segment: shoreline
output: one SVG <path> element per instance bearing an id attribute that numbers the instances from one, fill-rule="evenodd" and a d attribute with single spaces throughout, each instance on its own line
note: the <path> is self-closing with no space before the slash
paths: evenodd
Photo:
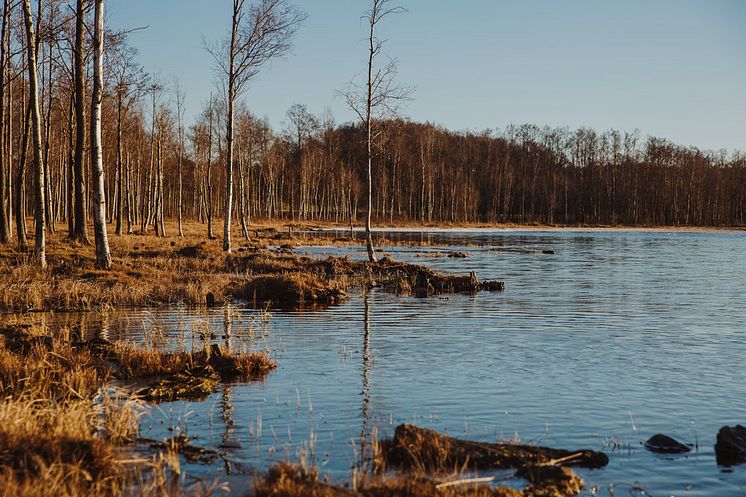
<path id="1" fill-rule="evenodd" d="M 746 226 L 702 226 L 638 225 L 571 225 L 515 223 L 427 223 L 387 221 L 379 223 L 373 221 L 372 232 L 461 232 L 466 231 L 475 232 L 669 232 L 678 233 L 698 232 L 705 233 L 720 233 L 724 232 L 741 233 L 746 232 Z M 275 229 L 279 231 L 286 231 L 291 228 L 295 232 L 303 231 L 310 232 L 332 231 L 349 232 L 350 227 L 349 223 L 319 220 L 297 221 L 278 219 L 269 220 L 265 219 L 260 219 L 248 225 L 249 230 Z M 364 232 L 364 225 L 356 222 L 353 226 L 353 232 Z"/>
<path id="2" fill-rule="evenodd" d="M 534 232 L 585 232 L 592 233 L 597 232 L 601 233 L 610 232 L 675 233 L 746 233 L 746 227 L 681 227 L 659 226 L 654 227 L 642 226 L 565 226 L 543 225 L 538 226 L 532 225 L 464 225 L 414 226 L 393 224 L 373 227 L 370 231 L 377 233 L 397 232 L 406 233 L 417 233 L 421 232 L 430 233 L 490 232 L 501 233 Z M 331 226 L 333 227 L 312 228 L 310 232 L 350 232 L 349 227 Z M 363 227 L 353 227 L 354 233 L 361 233 L 365 231 Z"/>

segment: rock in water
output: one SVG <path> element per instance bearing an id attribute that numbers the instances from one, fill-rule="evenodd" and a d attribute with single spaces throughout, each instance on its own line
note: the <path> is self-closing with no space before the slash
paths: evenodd
<path id="1" fill-rule="evenodd" d="M 718 433 L 715 448 L 717 463 L 721 465 L 729 466 L 746 462 L 746 427 L 740 425 L 733 427 L 726 426 L 721 428 Z"/>
<path id="2" fill-rule="evenodd" d="M 649 438 L 645 443 L 645 447 L 652 452 L 659 453 L 666 453 L 670 454 L 679 453 L 685 453 L 691 451 L 690 447 L 664 434 L 656 434 Z"/>
<path id="3" fill-rule="evenodd" d="M 206 305 L 209 307 L 214 307 L 216 303 L 216 300 L 214 295 L 211 291 L 206 294 Z"/>

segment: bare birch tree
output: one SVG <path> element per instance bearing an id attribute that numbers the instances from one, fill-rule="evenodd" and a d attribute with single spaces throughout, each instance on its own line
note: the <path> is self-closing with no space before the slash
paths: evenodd
<path id="1" fill-rule="evenodd" d="M 178 237 L 184 237 L 182 222 L 183 214 L 183 161 L 185 150 L 184 106 L 186 95 L 178 81 L 175 88 L 176 104 L 176 117 L 178 138 L 177 151 L 178 193 L 177 204 Z"/>
<path id="2" fill-rule="evenodd" d="M 208 230 L 208 239 L 214 239 L 215 237 L 213 230 L 213 199 L 212 176 L 212 170 L 213 136 L 214 111 L 213 106 L 213 96 L 211 93 L 209 103 L 209 107 L 207 111 L 208 117 L 208 139 L 207 150 L 206 179 L 206 200 L 207 206 L 206 210 Z"/>
<path id="3" fill-rule="evenodd" d="M 31 113 L 33 157 L 35 168 L 35 251 L 34 256 L 42 268 L 46 267 L 46 242 L 44 169 L 43 171 L 42 156 L 41 118 L 40 112 L 37 67 L 37 48 L 35 28 L 31 11 L 30 0 L 24 0 L 23 7 L 27 44 L 27 60 L 29 79 L 29 104 Z"/>
<path id="4" fill-rule="evenodd" d="M 102 147 L 102 136 L 101 121 L 103 90 L 103 57 L 104 25 L 104 0 L 94 0 L 94 27 L 93 90 L 91 110 L 91 157 L 93 180 L 93 201 L 94 231 L 96 251 L 96 266 L 100 269 L 110 269 L 112 264 L 108 241 L 106 219 L 106 207 Z"/>
<path id="5" fill-rule="evenodd" d="M 117 236 L 122 234 L 123 218 L 126 208 L 127 216 L 131 215 L 126 200 L 129 194 L 128 182 L 125 177 L 123 153 L 123 124 L 127 117 L 127 113 L 132 100 L 137 100 L 145 88 L 147 77 L 140 64 L 135 61 L 138 51 L 126 43 L 126 31 L 109 36 L 110 48 L 107 52 L 107 65 L 111 79 L 111 84 L 116 102 L 117 116 L 116 127 L 117 145 L 117 161 L 116 180 L 118 185 L 115 202 L 116 214 L 116 223 L 115 232 Z"/>
<path id="6" fill-rule="evenodd" d="M 86 29 L 85 25 L 86 7 L 86 0 L 76 0 L 76 19 L 74 57 L 74 67 L 75 79 L 74 83 L 75 117 L 74 176 L 74 231 L 69 237 L 86 244 L 90 243 L 86 227 L 87 222 L 85 173 L 84 166 L 84 153 L 86 129 L 85 120 L 85 39 Z"/>
<path id="7" fill-rule="evenodd" d="M 348 106 L 356 113 L 365 128 L 367 151 L 367 171 L 366 178 L 367 190 L 365 234 L 368 257 L 371 262 L 376 262 L 377 258 L 373 244 L 371 229 L 372 205 L 372 167 L 374 142 L 381 132 L 375 129 L 376 122 L 386 117 L 396 116 L 401 102 L 408 99 L 413 92 L 413 88 L 396 85 L 397 63 L 396 59 L 390 59 L 385 66 L 378 67 L 377 62 L 385 42 L 377 37 L 376 32 L 379 23 L 387 16 L 405 12 L 404 8 L 391 5 L 391 0 L 372 0 L 371 8 L 363 17 L 369 25 L 367 71 L 367 81 L 365 86 L 353 83 L 342 93 Z"/>
<path id="8" fill-rule="evenodd" d="M 205 43 L 205 47 L 214 60 L 219 79 L 225 86 L 227 102 L 226 135 L 226 187 L 223 250 L 229 252 L 231 248 L 231 213 L 233 198 L 234 121 L 235 102 L 245 90 L 250 80 L 258 74 L 262 66 L 274 58 L 281 57 L 288 53 L 292 46 L 291 40 L 307 16 L 288 0 L 257 0 L 248 7 L 245 0 L 233 0 L 232 18 L 230 35 L 224 41 L 212 44 Z"/>
<path id="9" fill-rule="evenodd" d="M 6 37 L 6 33 L 9 29 L 9 21 L 11 5 L 9 0 L 3 0 L 2 23 L 2 28 L 0 32 L 0 243 L 5 244 L 10 241 L 10 230 L 6 208 L 4 200 L 4 195 L 6 190 L 5 161 L 5 134 L 3 129 L 5 121 L 5 70 L 7 58 L 6 47 L 4 41 Z M 10 205 L 10 198 L 8 202 Z"/>

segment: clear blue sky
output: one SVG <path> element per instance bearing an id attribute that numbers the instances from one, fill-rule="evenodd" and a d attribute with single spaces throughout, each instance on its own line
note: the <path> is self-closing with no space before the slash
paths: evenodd
<path id="1" fill-rule="evenodd" d="M 416 87 L 414 98 L 403 111 L 412 120 L 436 122 L 454 130 L 478 130 L 500 128 L 512 123 L 633 130 L 708 149 L 746 149 L 746 0 L 400 0 L 409 12 L 385 20 L 380 35 L 388 40 L 386 52 L 400 60 L 400 81 Z M 339 123 L 353 119 L 336 92 L 365 70 L 365 27 L 359 18 L 368 6 L 367 0 L 298 0 L 298 4 L 308 13 L 308 20 L 298 34 L 293 54 L 266 67 L 247 91 L 245 101 L 255 114 L 268 117 L 274 128 L 281 129 L 286 110 L 292 103 L 302 103 L 318 114 L 328 105 Z M 187 92 L 188 115 L 195 115 L 212 90 L 214 78 L 209 57 L 202 48 L 202 38 L 215 39 L 225 36 L 230 20 L 230 0 L 109 0 L 107 10 L 111 27 L 150 26 L 147 30 L 132 34 L 131 41 L 140 51 L 140 61 L 148 71 L 159 71 L 165 79 L 179 78 Z"/>

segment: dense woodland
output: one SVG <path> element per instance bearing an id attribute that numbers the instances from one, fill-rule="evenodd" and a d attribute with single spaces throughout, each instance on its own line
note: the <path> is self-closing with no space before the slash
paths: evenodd
<path id="1" fill-rule="evenodd" d="M 432 223 L 512 222 L 517 223 L 736 226 L 746 225 L 746 154 L 709 152 L 629 132 L 523 126 L 481 133 L 449 131 L 441 127 L 393 117 L 379 120 L 372 165 L 372 211 L 374 220 Z M 137 62 L 137 51 L 128 44 L 128 32 L 107 32 L 103 35 L 101 122 L 105 214 L 114 233 L 123 235 L 151 231 L 167 236 L 165 219 L 188 219 L 204 222 L 206 231 L 225 213 L 227 161 L 232 165 L 234 222 L 240 223 L 246 236 L 253 218 L 305 221 L 327 220 L 359 224 L 365 204 L 367 155 L 364 124 L 337 124 L 329 113 L 316 117 L 302 105 L 291 106 L 279 130 L 237 102 L 230 117 L 226 91 L 219 88 L 204 105 L 196 122 L 185 123 L 184 94 L 175 83 L 146 74 Z M 2 24 L 0 132 L 0 241 L 25 248 L 38 198 L 43 197 L 46 230 L 65 229 L 85 241 L 95 202 L 91 123 L 96 87 L 93 1 L 43 0 L 32 6 L 29 19 L 38 36 L 30 38 L 21 1 L 3 0 Z M 39 163 L 35 159 L 34 93 L 31 84 L 29 39 L 35 40 L 40 138 Z M 225 120 L 232 119 L 230 154 Z"/>

